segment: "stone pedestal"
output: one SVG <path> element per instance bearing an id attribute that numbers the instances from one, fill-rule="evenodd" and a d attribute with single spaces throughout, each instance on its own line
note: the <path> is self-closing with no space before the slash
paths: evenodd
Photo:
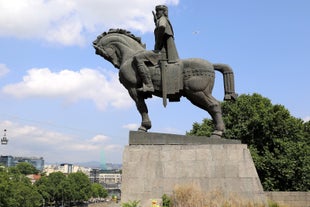
<path id="1" fill-rule="evenodd" d="M 241 199 L 257 203 L 266 203 L 266 198 L 249 151 L 245 145 L 236 140 L 229 140 L 214 138 L 151 133 L 136 132 L 130 131 L 129 146 L 125 147 L 123 158 L 122 192 L 121 201 L 126 202 L 140 199 L 142 207 L 151 206 L 151 199 L 160 199 L 163 194 L 171 195 L 173 190 L 176 185 L 189 184 L 194 184 L 206 192 L 219 191 L 227 197 L 232 196 L 237 196 Z"/>

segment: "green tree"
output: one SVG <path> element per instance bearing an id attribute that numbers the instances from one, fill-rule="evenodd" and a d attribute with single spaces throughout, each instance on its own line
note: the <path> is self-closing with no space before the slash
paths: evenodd
<path id="1" fill-rule="evenodd" d="M 91 184 L 92 193 L 92 197 L 97 198 L 106 198 L 108 196 L 108 192 L 107 191 L 101 184 L 97 183 L 92 183 L 94 184 Z"/>
<path id="2" fill-rule="evenodd" d="M 13 195 L 11 186 L 12 184 L 12 180 L 11 180 L 6 168 L 5 168 L 0 171 L 0 206 L 5 206 L 9 207 L 17 205 L 16 204 L 15 200 L 14 200 L 12 195 Z"/>
<path id="3" fill-rule="evenodd" d="M 51 186 L 49 185 L 49 181 L 47 176 L 42 176 L 39 180 L 35 182 L 35 186 L 36 186 L 38 191 L 44 200 L 44 204 L 45 203 L 47 204 L 52 202 L 52 196 L 50 195 L 51 189 L 50 191 Z"/>
<path id="4" fill-rule="evenodd" d="M 13 167 L 14 170 L 5 169 L 0 171 L 0 206 L 11 207 L 38 207 L 42 205 L 43 200 L 41 196 L 35 187 L 31 184 L 30 180 Z"/>
<path id="5" fill-rule="evenodd" d="M 304 130 L 303 128 L 304 133 L 304 137 L 306 142 L 309 143 L 310 143 L 310 121 L 308 121 L 304 123 Z"/>
<path id="6" fill-rule="evenodd" d="M 200 123 L 196 122 L 193 124 L 193 127 L 189 133 L 186 133 L 190 135 L 203 136 L 211 136 L 211 134 L 214 130 L 214 125 L 212 120 L 210 119 L 203 119 L 203 123 L 199 124 Z"/>
<path id="7" fill-rule="evenodd" d="M 48 189 L 48 193 L 51 199 L 49 200 L 52 202 L 56 202 L 56 204 L 60 204 L 63 202 L 64 198 L 63 194 L 64 190 L 63 187 L 63 183 L 66 178 L 66 176 L 61 172 L 53 172 L 55 173 L 51 173 L 48 177 L 48 183 L 47 181 Z"/>
<path id="8" fill-rule="evenodd" d="M 30 184 L 27 185 L 27 184 L 21 182 L 17 182 L 13 184 L 12 187 L 14 189 L 13 193 L 13 197 L 14 197 L 17 204 L 16 207 L 37 207 L 41 206 L 43 202 L 43 198 L 42 197 L 34 186 Z"/>
<path id="9" fill-rule="evenodd" d="M 32 164 L 25 162 L 21 162 L 17 164 L 16 167 L 18 171 L 22 174 L 26 175 L 33 174 L 37 174 L 38 172 L 38 171 Z"/>
<path id="10" fill-rule="evenodd" d="M 242 95 L 234 102 L 222 102 L 223 117 L 226 127 L 224 138 L 231 139 L 239 139 L 244 143 L 248 145 L 258 173 L 263 186 L 265 190 L 310 190 L 310 147 L 309 142 L 310 126 L 309 122 L 305 123 L 300 119 L 293 117 L 285 107 L 277 104 L 273 105 L 269 99 L 265 98 L 258 94 L 251 95 Z M 194 123 L 193 128 L 188 134 L 193 135 L 209 135 L 213 130 L 213 126 L 211 120 L 205 119 L 202 124 Z"/>
<path id="11" fill-rule="evenodd" d="M 55 203 L 56 205 L 65 204 L 69 204 L 72 202 L 80 202 L 88 200 L 92 196 L 92 191 L 91 184 L 88 177 L 83 172 L 72 173 L 67 176 L 61 172 L 54 172 L 48 176 L 44 176 L 38 181 L 35 184 L 38 190 L 44 199 L 46 203 Z"/>
<path id="12" fill-rule="evenodd" d="M 89 178 L 84 173 L 80 172 L 75 172 L 77 173 L 72 173 L 68 175 L 68 186 L 70 186 L 72 194 L 71 193 L 72 201 L 76 202 L 80 202 L 88 200 L 91 196 L 91 184 Z"/>

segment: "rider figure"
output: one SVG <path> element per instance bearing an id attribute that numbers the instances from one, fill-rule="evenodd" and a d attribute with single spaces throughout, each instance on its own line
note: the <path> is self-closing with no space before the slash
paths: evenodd
<path id="1" fill-rule="evenodd" d="M 154 20 L 156 27 L 154 31 L 155 39 L 155 46 L 153 51 L 145 51 L 138 54 L 134 56 L 134 62 L 137 67 L 138 72 L 142 80 L 143 84 L 142 88 L 137 89 L 140 91 L 147 92 L 154 92 L 154 89 L 150 74 L 147 65 L 146 67 L 146 62 L 150 62 L 154 65 L 158 64 L 158 56 L 161 61 L 168 61 L 168 63 L 175 63 L 179 58 L 176 48 L 174 40 L 174 35 L 172 26 L 168 18 L 168 10 L 167 6 L 163 5 L 159 5 L 155 7 L 156 13 L 155 15 L 153 11 Z"/>

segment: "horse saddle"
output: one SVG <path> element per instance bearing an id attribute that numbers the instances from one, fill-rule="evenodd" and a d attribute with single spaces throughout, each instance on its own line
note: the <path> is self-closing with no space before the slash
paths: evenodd
<path id="1" fill-rule="evenodd" d="M 178 61 L 174 63 L 169 63 L 166 61 L 160 61 L 157 70 L 153 70 L 157 74 L 152 74 L 153 78 L 152 78 L 154 86 L 155 89 L 162 92 L 163 102 L 165 106 L 166 104 L 166 99 L 168 98 L 170 102 L 175 102 L 180 101 L 180 93 L 183 89 L 183 72 L 181 66 L 181 61 Z"/>

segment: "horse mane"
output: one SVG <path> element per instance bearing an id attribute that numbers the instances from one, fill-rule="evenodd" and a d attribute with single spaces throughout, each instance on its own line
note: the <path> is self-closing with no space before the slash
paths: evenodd
<path id="1" fill-rule="evenodd" d="M 104 32 L 100 35 L 97 38 L 93 43 L 94 45 L 98 45 L 97 44 L 100 40 L 100 39 L 109 34 L 115 33 L 120 34 L 126 35 L 126 36 L 131 38 L 141 45 L 144 48 L 146 48 L 146 45 L 141 41 L 141 37 L 138 37 L 131 33 L 131 32 L 124 29 L 109 29 L 109 31 L 108 32 Z"/>

